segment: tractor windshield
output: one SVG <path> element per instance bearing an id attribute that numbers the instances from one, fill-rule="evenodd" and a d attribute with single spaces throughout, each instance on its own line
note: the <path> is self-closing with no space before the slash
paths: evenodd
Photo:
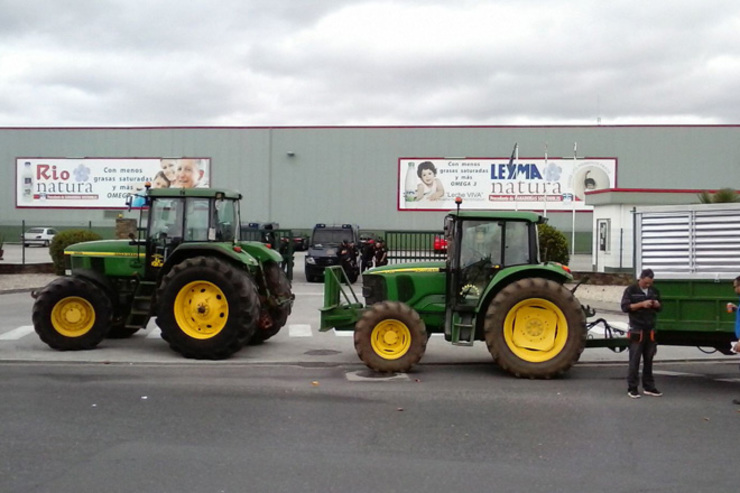
<path id="1" fill-rule="evenodd" d="M 460 253 L 461 255 L 460 264 L 462 268 L 485 259 L 495 265 L 500 264 L 502 259 L 502 229 L 503 223 L 499 222 L 479 221 L 466 221 L 463 226 Z"/>
<path id="2" fill-rule="evenodd" d="M 155 239 L 164 236 L 171 238 L 182 238 L 183 216 L 183 200 L 174 198 L 172 199 L 160 199 L 154 200 L 150 208 L 149 215 L 149 237 Z"/>

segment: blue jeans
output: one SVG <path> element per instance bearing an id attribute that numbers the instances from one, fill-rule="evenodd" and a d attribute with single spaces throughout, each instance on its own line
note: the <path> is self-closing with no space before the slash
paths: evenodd
<path id="1" fill-rule="evenodd" d="M 628 390 L 637 390 L 639 381 L 639 368 L 641 358 L 643 362 L 642 379 L 643 390 L 650 390 L 655 389 L 655 383 L 653 375 L 653 359 L 657 351 L 657 345 L 654 339 L 654 330 L 644 330 L 642 331 L 630 331 L 629 338 L 630 338 L 629 353 Z"/>

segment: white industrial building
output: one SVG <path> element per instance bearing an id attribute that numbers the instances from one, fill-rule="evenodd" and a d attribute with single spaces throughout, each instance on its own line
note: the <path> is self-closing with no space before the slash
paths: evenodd
<path id="1" fill-rule="evenodd" d="M 441 230 L 444 211 L 453 207 L 455 195 L 464 197 L 464 207 L 545 211 L 551 223 L 575 241 L 576 252 L 592 252 L 596 266 L 618 267 L 631 261 L 631 248 L 622 236 L 629 227 L 629 211 L 633 206 L 697 202 L 696 192 L 735 186 L 731 178 L 740 166 L 740 125 L 694 125 L 592 126 L 272 127 L 9 128 L 0 128 L 0 159 L 6 171 L 6 192 L 0 196 L 0 231 L 10 238 L 23 226 L 89 227 L 112 231 L 115 217 L 125 212 L 123 196 L 136 183 L 153 177 L 160 161 L 195 157 L 206 165 L 204 183 L 242 192 L 242 217 L 245 221 L 278 222 L 282 228 L 309 229 L 316 223 L 353 223 L 370 230 Z M 408 170 L 427 162 L 433 163 L 439 183 L 426 188 L 445 189 L 441 199 L 426 202 L 413 198 L 409 183 L 421 187 L 420 179 Z M 606 250 L 599 249 L 599 228 L 609 236 Z"/>

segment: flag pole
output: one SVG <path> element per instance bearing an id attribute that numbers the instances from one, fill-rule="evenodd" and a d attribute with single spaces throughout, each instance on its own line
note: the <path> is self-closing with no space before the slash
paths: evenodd
<path id="1" fill-rule="evenodd" d="M 548 181 L 545 177 L 544 196 L 544 217 L 547 217 L 547 187 Z M 545 143 L 545 163 L 544 167 L 545 175 L 547 178 L 548 156 L 548 150 L 547 143 Z"/>
<path id="2" fill-rule="evenodd" d="M 515 146 L 514 153 L 515 151 L 515 156 L 514 163 L 515 167 L 518 167 L 519 159 L 518 143 L 516 143 Z M 515 211 L 518 211 L 518 195 L 515 190 Z"/>
<path id="3" fill-rule="evenodd" d="M 572 227 L 571 254 L 572 258 L 575 254 L 575 227 L 576 205 L 575 183 L 572 191 L 573 195 L 572 204 Z M 573 174 L 575 174 L 576 163 L 577 157 L 577 142 L 574 142 L 574 150 L 573 161 L 574 159 L 573 168 Z"/>

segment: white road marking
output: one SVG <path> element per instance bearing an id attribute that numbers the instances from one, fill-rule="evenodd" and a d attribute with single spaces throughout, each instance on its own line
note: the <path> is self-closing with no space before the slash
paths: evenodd
<path id="1" fill-rule="evenodd" d="M 312 329 L 310 324 L 288 324 L 288 333 L 289 337 L 313 337 Z"/>
<path id="2" fill-rule="evenodd" d="M 17 340 L 21 338 L 34 332 L 34 326 L 21 326 L 17 328 L 9 331 L 0 335 L 0 340 Z"/>
<path id="3" fill-rule="evenodd" d="M 692 373 L 661 370 L 654 370 L 653 373 L 665 376 L 686 377 L 705 377 L 705 375 Z"/>

